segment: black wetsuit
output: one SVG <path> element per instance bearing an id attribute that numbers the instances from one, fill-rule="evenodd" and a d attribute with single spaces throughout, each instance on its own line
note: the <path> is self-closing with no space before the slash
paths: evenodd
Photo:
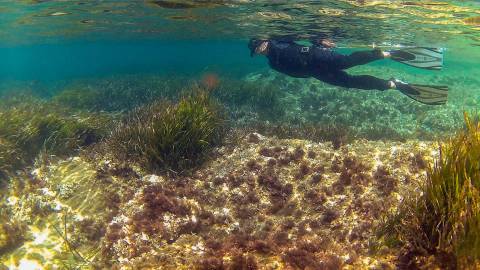
<path id="1" fill-rule="evenodd" d="M 355 52 L 349 55 L 344 55 L 337 53 L 331 49 L 320 46 L 303 46 L 291 41 L 287 41 L 269 40 L 269 44 L 267 56 L 270 66 L 274 69 L 282 73 L 295 77 L 305 78 L 309 77 L 313 77 L 329 84 L 344 87 L 371 90 L 386 90 L 390 88 L 389 81 L 366 75 L 353 76 L 343 71 L 354 66 L 361 65 L 384 58 L 380 50 L 365 51 Z"/>

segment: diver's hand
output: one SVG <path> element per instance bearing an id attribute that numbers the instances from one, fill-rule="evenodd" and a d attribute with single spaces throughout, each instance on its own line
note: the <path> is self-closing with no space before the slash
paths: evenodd
<path id="1" fill-rule="evenodd" d="M 320 43 L 323 46 L 327 48 L 332 48 L 336 47 L 336 45 L 332 40 L 328 39 L 323 39 L 325 40 L 321 40 Z"/>

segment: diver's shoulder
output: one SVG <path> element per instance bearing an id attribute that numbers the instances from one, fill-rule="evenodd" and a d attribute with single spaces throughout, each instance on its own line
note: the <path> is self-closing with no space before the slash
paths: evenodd
<path id="1" fill-rule="evenodd" d="M 281 40 L 277 40 L 273 39 L 274 40 L 270 40 L 272 47 L 280 49 L 284 49 L 286 48 L 300 46 L 294 42 Z"/>

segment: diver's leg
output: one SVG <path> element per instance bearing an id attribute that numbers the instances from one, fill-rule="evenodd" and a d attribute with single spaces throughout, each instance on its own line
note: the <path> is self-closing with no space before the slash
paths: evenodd
<path id="1" fill-rule="evenodd" d="M 391 89 L 395 87 L 395 85 L 392 81 L 380 79 L 369 75 L 358 75 L 356 76 L 350 75 L 344 71 L 338 70 L 340 71 L 334 71 L 316 74 L 314 77 L 322 81 L 332 85 L 344 87 L 349 88 L 353 88 L 367 90 L 379 90 L 381 91 Z"/>
<path id="2" fill-rule="evenodd" d="M 365 64 L 388 57 L 389 56 L 380 50 L 376 49 L 375 50 L 367 51 L 358 51 L 344 57 L 339 65 L 340 70 L 341 69 L 347 69 L 356 66 Z"/>
<path id="3" fill-rule="evenodd" d="M 380 50 L 364 51 L 355 52 L 349 55 L 345 55 L 341 54 L 329 49 L 321 48 L 316 47 L 314 53 L 314 59 L 315 67 L 319 69 L 326 70 L 336 70 L 347 69 L 354 66 L 366 64 L 370 62 L 386 58 L 388 55 Z"/>

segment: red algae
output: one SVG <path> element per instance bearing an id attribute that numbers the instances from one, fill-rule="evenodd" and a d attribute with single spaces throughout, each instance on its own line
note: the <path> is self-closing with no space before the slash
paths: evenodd
<path id="1" fill-rule="evenodd" d="M 226 269 L 224 265 L 223 261 L 221 258 L 213 257 L 209 257 L 199 261 L 195 268 L 197 270 L 222 270 Z"/>
<path id="2" fill-rule="evenodd" d="M 265 157 L 273 157 L 275 156 L 275 152 L 272 149 L 264 147 L 259 150 L 259 154 Z"/>
<path id="3" fill-rule="evenodd" d="M 300 147 L 296 147 L 292 155 L 292 159 L 296 161 L 302 160 L 305 155 L 305 151 Z"/>
<path id="4" fill-rule="evenodd" d="M 211 91 L 217 88 L 220 82 L 219 76 L 217 74 L 213 73 L 207 73 L 202 76 L 201 83 L 204 88 L 209 91 Z"/>
<path id="5" fill-rule="evenodd" d="M 312 175 L 311 178 L 311 183 L 313 184 L 317 184 L 321 182 L 323 177 L 322 178 L 322 174 L 318 173 L 316 173 Z"/>
<path id="6" fill-rule="evenodd" d="M 395 178 L 392 177 L 390 173 L 387 169 L 383 167 L 378 167 L 374 174 L 374 177 L 376 186 L 380 192 L 384 195 L 390 195 L 392 192 L 397 190 L 397 186 L 398 184 Z"/>
<path id="7" fill-rule="evenodd" d="M 255 160 L 252 159 L 248 161 L 247 164 L 246 163 L 248 169 L 252 171 L 258 171 L 263 167 Z"/>
<path id="8" fill-rule="evenodd" d="M 296 269 L 306 269 L 307 267 L 310 269 L 321 269 L 320 263 L 313 253 L 303 249 L 299 249 L 296 248 L 288 250 L 284 255 L 283 258 L 287 264 L 288 264 Z"/>
<path id="9" fill-rule="evenodd" d="M 253 240 L 255 241 L 251 242 L 249 247 L 251 251 L 256 251 L 261 254 L 267 254 L 271 252 L 272 251 L 272 247 L 271 246 L 267 241 L 261 240 Z"/>
<path id="10" fill-rule="evenodd" d="M 219 155 L 189 176 L 166 176 L 144 175 L 136 170 L 122 169 L 115 172 L 104 170 L 98 174 L 102 181 L 113 181 L 127 177 L 133 182 L 121 195 L 111 197 L 116 209 L 110 223 L 103 229 L 87 219 L 79 224 L 82 230 L 92 230 L 85 237 L 94 241 L 101 241 L 102 253 L 102 265 L 107 268 L 136 267 L 167 269 L 185 268 L 202 269 L 339 269 L 346 267 L 352 269 L 364 269 L 377 265 L 377 261 L 391 263 L 393 256 L 388 250 L 379 257 L 371 257 L 370 247 L 375 228 L 381 219 L 382 214 L 394 207 L 398 200 L 396 194 L 403 187 L 397 183 L 407 178 L 412 185 L 421 181 L 421 167 L 411 168 L 411 161 L 405 153 L 411 149 L 406 146 L 399 150 L 403 155 L 391 156 L 386 154 L 382 156 L 382 166 L 372 166 L 377 158 L 374 153 L 380 149 L 377 143 L 367 143 L 363 145 L 346 145 L 337 151 L 329 144 L 274 139 L 258 135 L 261 140 L 257 141 L 246 135 L 243 142 L 232 150 Z M 400 163 L 394 174 L 389 164 Z M 390 149 L 386 147 L 385 153 L 390 153 Z"/>
<path id="11" fill-rule="evenodd" d="M 255 270 L 259 269 L 255 257 L 251 255 L 237 254 L 235 254 L 232 259 L 232 261 L 228 267 L 227 269 L 232 270 Z"/>
<path id="12" fill-rule="evenodd" d="M 247 138 L 247 142 L 254 144 L 258 144 L 260 142 L 260 138 L 259 134 L 255 133 L 250 133 Z"/>
<path id="13" fill-rule="evenodd" d="M 297 173 L 295 177 L 297 179 L 302 179 L 306 176 L 311 173 L 312 170 L 311 169 L 309 163 L 308 163 L 305 161 L 303 161 L 300 165 Z"/>

